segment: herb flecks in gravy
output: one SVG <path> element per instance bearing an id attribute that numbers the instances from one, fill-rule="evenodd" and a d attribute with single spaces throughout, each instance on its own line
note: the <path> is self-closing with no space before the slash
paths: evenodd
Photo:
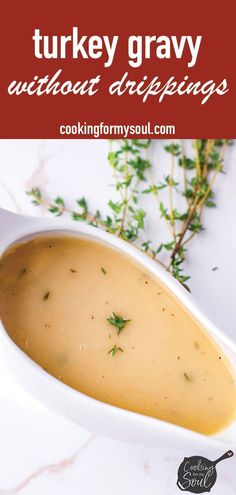
<path id="1" fill-rule="evenodd" d="M 110 324 L 116 328 L 117 332 L 118 336 L 119 335 L 121 331 L 125 328 L 126 324 L 131 321 L 130 319 L 126 319 L 121 316 L 116 314 L 114 311 L 112 314 L 107 320 Z"/>
<path id="2" fill-rule="evenodd" d="M 27 270 L 26 268 L 22 268 L 19 272 L 19 278 L 23 277 L 25 274 L 26 276 Z"/>
<path id="3" fill-rule="evenodd" d="M 1 257 L 0 270 L 0 316 L 10 336 L 22 350 L 51 374 L 72 387 L 99 400 L 130 410 L 158 418 L 207 434 L 215 433 L 227 425 L 235 417 L 236 401 L 234 377 L 227 359 L 200 326 L 162 284 L 121 254 L 102 245 L 73 237 L 38 237 L 30 241 L 11 248 Z M 18 276 L 25 267 L 28 271 L 22 276 Z"/>
<path id="4" fill-rule="evenodd" d="M 108 353 L 112 355 L 113 358 L 118 352 L 124 352 L 123 349 L 115 344 L 108 352 Z"/>
<path id="5" fill-rule="evenodd" d="M 50 291 L 48 291 L 44 293 L 43 298 L 44 301 L 48 300 L 50 295 Z"/>
<path id="6" fill-rule="evenodd" d="M 192 375 L 191 377 L 188 373 L 184 372 L 184 378 L 185 378 L 187 382 L 193 382 L 193 380 Z"/>

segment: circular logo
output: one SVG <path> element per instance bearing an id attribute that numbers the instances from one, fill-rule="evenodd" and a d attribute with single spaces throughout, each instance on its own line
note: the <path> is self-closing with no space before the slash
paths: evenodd
<path id="1" fill-rule="evenodd" d="M 209 492 L 214 485 L 216 481 L 217 477 L 216 465 L 223 460 L 231 457 L 235 454 L 230 450 L 216 460 L 212 461 L 204 457 L 200 456 L 185 457 L 179 467 L 178 472 L 178 476 L 177 485 L 180 490 L 198 494 L 202 493 Z"/>

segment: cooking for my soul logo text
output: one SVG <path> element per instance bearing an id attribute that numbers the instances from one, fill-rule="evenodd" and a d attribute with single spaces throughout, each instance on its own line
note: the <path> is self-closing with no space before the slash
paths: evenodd
<path id="1" fill-rule="evenodd" d="M 216 481 L 217 477 L 216 465 L 220 462 L 233 456 L 235 454 L 230 450 L 224 454 L 220 457 L 214 461 L 212 461 L 204 457 L 200 456 L 185 457 L 180 465 L 178 470 L 178 474 L 177 485 L 180 490 L 198 494 L 202 493 L 209 492 L 214 485 Z"/>

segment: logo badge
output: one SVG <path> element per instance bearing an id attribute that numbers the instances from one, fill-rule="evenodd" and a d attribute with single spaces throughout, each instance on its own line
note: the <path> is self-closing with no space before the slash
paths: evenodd
<path id="1" fill-rule="evenodd" d="M 177 484 L 178 488 L 182 491 L 187 491 L 192 493 L 199 494 L 209 492 L 214 485 L 216 481 L 217 477 L 216 465 L 220 462 L 233 456 L 235 454 L 230 450 L 223 455 L 215 461 L 212 461 L 204 457 L 200 456 L 185 457 L 179 467 L 178 472 L 178 477 Z"/>

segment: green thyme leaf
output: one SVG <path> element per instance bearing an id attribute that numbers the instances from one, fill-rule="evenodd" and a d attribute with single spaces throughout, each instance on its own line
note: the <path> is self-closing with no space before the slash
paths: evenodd
<path id="1" fill-rule="evenodd" d="M 120 316 L 113 312 L 111 316 L 108 319 L 107 317 L 107 321 L 117 329 L 117 334 L 119 335 L 120 333 L 124 328 L 126 324 L 130 321 L 132 320 L 128 319 L 125 319 L 121 316 Z"/>
<path id="2" fill-rule="evenodd" d="M 116 354 L 118 353 L 116 352 L 124 352 L 122 348 L 117 346 L 118 345 L 114 345 L 108 352 L 108 354 L 111 354 L 113 358 Z"/>

